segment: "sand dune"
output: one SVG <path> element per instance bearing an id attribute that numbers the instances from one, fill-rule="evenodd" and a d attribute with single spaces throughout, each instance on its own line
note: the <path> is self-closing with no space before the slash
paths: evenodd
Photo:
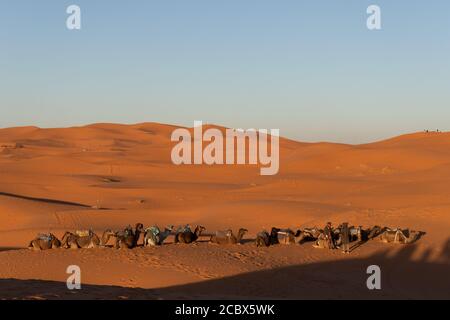
<path id="1" fill-rule="evenodd" d="M 65 230 L 92 228 L 98 232 L 108 228 L 119 229 L 129 224 L 202 224 L 211 232 L 217 229 L 247 227 L 250 239 L 260 230 L 274 225 L 293 228 L 322 225 L 329 220 L 336 224 L 345 221 L 358 225 L 382 225 L 406 227 L 427 232 L 407 258 L 395 260 L 396 267 L 392 277 L 418 259 L 423 262 L 420 268 L 425 271 L 434 264 L 445 265 L 449 262 L 441 259 L 450 238 L 450 133 L 415 133 L 364 145 L 350 145 L 326 143 L 303 143 L 280 138 L 280 172 L 274 176 L 260 176 L 258 166 L 176 166 L 171 163 L 171 132 L 177 127 L 154 123 L 143 123 L 134 125 L 98 124 L 81 127 L 54 129 L 31 127 L 0 129 L 0 248 L 24 248 L 36 233 L 51 231 L 60 237 Z M 184 288 L 180 298 L 194 288 L 223 287 L 225 279 L 245 274 L 298 266 L 335 264 L 345 271 L 345 259 L 352 259 L 350 271 L 364 276 L 367 259 L 378 256 L 386 251 L 394 254 L 400 248 L 376 243 L 368 243 L 356 249 L 350 258 L 345 258 L 339 253 L 313 250 L 310 246 L 278 247 L 258 250 L 250 243 L 240 247 L 221 248 L 203 243 L 189 248 L 172 245 L 157 249 L 147 248 L 121 252 L 105 249 L 77 252 L 58 250 L 51 252 L 33 252 L 26 250 L 0 251 L 0 279 L 30 279 L 52 281 L 65 282 L 65 265 L 80 263 L 86 275 L 85 280 L 99 292 L 108 292 L 108 286 L 158 288 L 154 293 L 173 297 L 170 287 Z M 408 287 L 407 292 L 393 284 L 388 297 L 445 297 L 441 285 L 434 291 L 431 285 L 438 274 L 431 276 L 429 289 Z M 250 281 L 241 290 L 251 297 L 265 297 L 268 293 L 251 285 L 259 276 L 241 276 Z M 15 286 L 17 282 L 1 280 L 2 284 L 1 296 L 12 298 L 39 296 L 38 289 L 5 295 L 3 285 Z M 360 295 L 360 289 L 354 290 L 354 283 L 340 296 L 349 297 Z M 326 276 L 318 286 L 333 288 L 338 285 Z M 217 289 L 217 296 L 239 296 L 231 291 Z M 288 298 L 303 297 L 299 290 L 284 293 Z M 51 289 L 52 282 L 44 282 L 42 294 Z M 310 281 L 307 286 L 312 289 L 315 283 Z M 138 299 L 140 290 L 131 296 Z M 117 267 L 104 268 L 114 262 Z M 333 272 L 326 267 L 323 272 Z M 101 293 L 91 297 L 101 298 Z"/>

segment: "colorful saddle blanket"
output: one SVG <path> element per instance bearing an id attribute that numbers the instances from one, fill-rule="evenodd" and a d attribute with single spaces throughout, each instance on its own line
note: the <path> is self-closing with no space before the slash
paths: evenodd
<path id="1" fill-rule="evenodd" d="M 78 236 L 81 237 L 86 237 L 91 236 L 93 232 L 90 230 L 78 230 L 74 233 Z"/>
<path id="2" fill-rule="evenodd" d="M 154 226 L 147 228 L 145 231 L 149 233 L 155 237 L 159 235 L 161 232 L 158 226 Z"/>
<path id="3" fill-rule="evenodd" d="M 50 234 L 38 234 L 37 237 L 39 240 L 45 241 L 49 241 L 48 242 L 52 241 L 54 237 Z"/>
<path id="4" fill-rule="evenodd" d="M 187 225 L 186 226 L 178 228 L 177 233 L 181 233 L 192 232 L 190 227 L 191 226 Z"/>

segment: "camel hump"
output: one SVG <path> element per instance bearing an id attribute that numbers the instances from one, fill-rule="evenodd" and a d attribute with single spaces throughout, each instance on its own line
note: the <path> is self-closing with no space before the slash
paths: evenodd
<path id="1" fill-rule="evenodd" d="M 215 236 L 219 238 L 222 238 L 231 237 L 232 233 L 232 231 L 230 230 L 219 230 L 215 232 Z"/>
<path id="2" fill-rule="evenodd" d="M 37 237 L 38 240 L 48 241 L 49 242 L 53 240 L 53 236 L 50 234 L 38 234 Z"/>
<path id="3" fill-rule="evenodd" d="M 154 235 L 155 236 L 159 235 L 161 233 L 160 229 L 156 226 L 152 226 L 152 227 L 147 228 L 145 231 L 150 233 Z"/>
<path id="4" fill-rule="evenodd" d="M 294 234 L 294 232 L 290 229 L 281 229 L 277 232 L 278 234 L 287 235 Z"/>
<path id="5" fill-rule="evenodd" d="M 177 233 L 185 233 L 192 232 L 190 226 L 188 225 L 184 226 L 179 227 L 179 229 L 177 231 Z"/>

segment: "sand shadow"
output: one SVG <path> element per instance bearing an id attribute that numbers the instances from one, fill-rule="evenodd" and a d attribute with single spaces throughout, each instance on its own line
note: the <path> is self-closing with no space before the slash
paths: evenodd
<path id="1" fill-rule="evenodd" d="M 23 250 L 23 248 L 17 247 L 0 247 L 0 252 L 9 251 Z"/>
<path id="2" fill-rule="evenodd" d="M 91 206 L 79 203 L 66 201 L 59 200 L 53 199 L 41 198 L 26 196 L 15 194 L 3 192 L 0 192 L 0 196 L 3 196 L 16 198 L 33 201 L 38 202 L 42 202 L 47 203 L 64 205 L 75 206 L 79 207 L 90 208 Z"/>
<path id="3" fill-rule="evenodd" d="M 44 198 L 33 197 L 15 194 L 4 192 L 0 192 L 0 196 L 10 197 L 27 200 L 31 201 L 47 203 L 52 204 L 65 205 L 78 207 L 85 208 L 92 208 L 92 206 L 80 203 L 74 202 L 65 201 L 61 200 Z M 98 210 L 112 210 L 109 208 L 103 208 L 99 207 L 101 208 L 95 208 Z"/>
<path id="4" fill-rule="evenodd" d="M 449 263 L 443 262 L 428 262 L 428 253 L 424 252 L 423 259 L 411 259 L 416 250 L 416 245 L 405 245 L 393 255 L 391 250 L 385 250 L 366 258 L 354 258 L 350 256 L 334 261 L 280 267 L 194 283 L 154 289 L 131 288 L 117 286 L 82 284 L 82 290 L 69 291 L 65 282 L 36 280 L 0 279 L 0 298 L 5 299 L 142 299 L 309 299 L 450 299 L 450 277 L 448 277 Z M 371 265 L 378 265 L 381 270 L 381 290 L 368 290 L 367 285 L 368 274 L 367 267 Z M 450 252 L 450 238 L 441 253 L 447 262 Z"/>

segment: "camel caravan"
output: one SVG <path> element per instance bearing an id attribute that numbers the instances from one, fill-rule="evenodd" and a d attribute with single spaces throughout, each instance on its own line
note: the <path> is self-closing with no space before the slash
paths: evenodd
<path id="1" fill-rule="evenodd" d="M 110 240 L 113 239 L 115 249 L 132 249 L 139 246 L 148 247 L 162 246 L 167 238 L 172 235 L 174 244 L 190 244 L 196 242 L 200 237 L 209 238 L 209 243 L 221 245 L 234 245 L 243 243 L 244 237 L 248 230 L 244 228 L 240 228 L 235 235 L 231 229 L 217 231 L 212 234 L 205 234 L 205 227 L 199 225 L 192 230 L 190 225 L 180 226 L 174 231 L 174 225 L 167 226 L 163 231 L 156 225 L 147 228 L 141 223 L 137 223 L 134 228 L 130 225 L 119 231 L 106 230 L 100 237 L 91 230 L 80 230 L 73 232 L 66 232 L 60 240 L 53 234 L 39 234 L 29 244 L 28 248 L 36 250 L 46 250 L 58 248 L 73 249 L 106 247 Z M 360 227 L 350 226 L 346 222 L 334 228 L 329 221 L 323 229 L 316 227 L 300 229 L 296 231 L 273 227 L 269 232 L 265 230 L 258 233 L 254 242 L 257 247 L 267 247 L 280 244 L 286 245 L 295 244 L 301 245 L 307 242 L 313 242 L 313 248 L 340 249 L 347 254 L 351 251 L 350 245 L 356 247 L 363 243 L 377 238 L 384 243 L 409 244 L 418 240 L 425 233 L 406 229 L 383 227 L 376 226 L 366 229 Z M 143 235 L 143 240 L 140 244 L 141 235 Z"/>

